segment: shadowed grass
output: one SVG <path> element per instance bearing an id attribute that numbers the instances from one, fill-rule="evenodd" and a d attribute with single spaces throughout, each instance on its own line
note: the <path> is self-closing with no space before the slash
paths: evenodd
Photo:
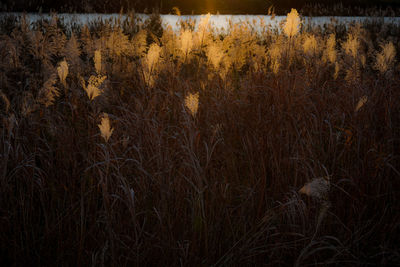
<path id="1" fill-rule="evenodd" d="M 0 234 L 2 261 L 17 265 L 180 265 L 185 266 L 276 265 L 397 265 L 400 261 L 397 243 L 400 218 L 398 213 L 400 168 L 399 164 L 400 104 L 398 54 L 385 58 L 383 39 L 388 38 L 395 49 L 399 52 L 398 28 L 392 25 L 367 25 L 351 27 L 346 31 L 339 25 L 303 30 L 289 40 L 285 35 L 269 31 L 259 35 L 244 26 L 232 29 L 228 36 L 221 36 L 203 28 L 201 36 L 187 28 L 182 33 L 193 38 L 182 52 L 180 34 L 152 32 L 158 25 L 135 25 L 133 20 L 112 27 L 106 23 L 92 25 L 93 32 L 79 29 L 72 35 L 56 24 L 46 23 L 30 30 L 23 20 L 13 22 L 12 32 L 2 32 L 0 73 L 1 93 L 1 120 Z M 316 179 L 329 179 L 329 188 L 323 201 L 297 192 L 306 184 Z M 101 93 L 89 99 L 82 83 L 101 73 Z M 63 89 L 48 102 L 39 102 L 40 90 L 52 76 L 52 88 Z M 66 49 L 72 50 L 71 38 L 76 38 L 79 52 L 64 59 Z M 357 46 L 344 45 L 356 31 L 359 42 Z M 390 59 L 383 72 L 375 69 L 378 54 L 381 64 Z M 268 53 L 275 44 L 279 57 Z M 340 73 L 335 77 L 335 63 L 340 65 Z M 208 56 L 221 53 L 215 61 Z M 276 70 L 273 60 L 280 64 Z"/>

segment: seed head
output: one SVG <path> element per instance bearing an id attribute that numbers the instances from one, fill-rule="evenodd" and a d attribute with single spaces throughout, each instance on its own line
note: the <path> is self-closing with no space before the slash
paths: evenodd
<path id="1" fill-rule="evenodd" d="M 83 78 L 81 78 L 81 83 L 83 88 L 86 92 L 90 100 L 92 100 L 98 96 L 102 93 L 102 90 L 100 89 L 99 88 L 107 77 L 108 76 L 97 75 L 99 76 L 92 76 L 94 75 L 90 76 L 88 83 L 88 86 L 86 86 L 86 84 Z"/>
<path id="2" fill-rule="evenodd" d="M 325 57 L 324 60 L 325 62 L 328 61 L 333 64 L 334 63 L 335 63 L 337 58 L 336 43 L 336 38 L 335 34 L 330 34 L 330 35 L 326 43 Z"/>
<path id="3" fill-rule="evenodd" d="M 395 60 L 396 55 L 396 51 L 395 47 L 392 42 L 387 42 L 389 43 L 383 44 L 381 46 L 381 52 L 376 55 L 376 59 L 375 68 L 376 69 L 383 73 L 387 72 L 392 66 Z"/>
<path id="4" fill-rule="evenodd" d="M 346 41 L 343 45 L 343 47 L 345 51 L 345 53 L 353 57 L 354 59 L 357 58 L 358 52 L 360 46 L 360 42 L 359 37 L 351 33 L 349 33 Z"/>
<path id="5" fill-rule="evenodd" d="M 101 120 L 101 124 L 98 125 L 98 126 L 100 130 L 101 135 L 107 143 L 114 130 L 110 125 L 110 121 L 108 116 L 109 115 L 105 113 L 104 112 L 103 117 Z"/>
<path id="6" fill-rule="evenodd" d="M 299 31 L 300 22 L 300 18 L 298 13 L 296 9 L 292 9 L 290 13 L 287 14 L 287 17 L 286 22 L 283 29 L 285 34 L 290 38 L 296 35 Z"/>
<path id="7" fill-rule="evenodd" d="M 94 56 L 94 61 L 95 67 L 97 74 L 100 74 L 102 69 L 102 59 L 101 52 L 100 50 L 96 50 Z"/>
<path id="8" fill-rule="evenodd" d="M 206 52 L 208 59 L 211 63 L 213 65 L 214 69 L 218 71 L 220 66 L 221 61 L 224 56 L 224 52 L 220 46 L 221 45 L 215 44 L 217 43 L 213 43 L 209 45 Z"/>
<path id="9" fill-rule="evenodd" d="M 66 82 L 66 78 L 68 74 L 68 65 L 66 61 L 65 60 L 61 62 L 57 68 L 58 75 L 61 82 L 64 86 L 65 87 L 67 87 Z"/>
<path id="10" fill-rule="evenodd" d="M 161 47 L 159 46 L 155 43 L 151 44 L 146 57 L 147 65 L 149 73 L 157 63 L 158 62 L 161 51 Z"/>
<path id="11" fill-rule="evenodd" d="M 180 47 L 182 52 L 186 55 L 188 55 L 191 51 L 193 44 L 193 39 L 192 32 L 189 30 L 185 30 L 181 35 L 180 39 L 181 47 Z"/>
<path id="12" fill-rule="evenodd" d="M 366 96 L 362 96 L 364 97 L 361 97 L 357 104 L 356 109 L 355 107 L 355 112 L 356 112 L 362 108 L 368 101 L 368 97 Z"/>
<path id="13" fill-rule="evenodd" d="M 303 44 L 303 50 L 305 54 L 307 54 L 312 55 L 316 53 L 318 46 L 317 40 L 316 39 L 314 35 L 311 35 L 307 36 Z"/>
<path id="14" fill-rule="evenodd" d="M 310 182 L 303 186 L 299 191 L 300 193 L 305 194 L 308 196 L 321 200 L 326 198 L 330 188 L 330 181 L 324 178 L 315 178 Z"/>
<path id="15" fill-rule="evenodd" d="M 199 94 L 198 92 L 194 94 L 189 93 L 186 97 L 185 100 L 185 105 L 189 110 L 194 118 L 197 113 L 199 104 Z"/>

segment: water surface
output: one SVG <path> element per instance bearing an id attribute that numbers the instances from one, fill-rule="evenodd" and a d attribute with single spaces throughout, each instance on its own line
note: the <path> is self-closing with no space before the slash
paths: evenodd
<path id="1" fill-rule="evenodd" d="M 230 23 L 249 23 L 257 30 L 261 30 L 265 28 L 278 29 L 280 24 L 285 20 L 286 16 L 275 16 L 273 19 L 271 16 L 263 15 L 211 15 L 210 22 L 213 28 L 217 31 L 224 31 L 229 28 Z M 338 16 L 334 17 L 325 16 L 323 17 L 303 17 L 303 24 L 310 26 L 322 26 L 325 24 L 338 24 L 349 25 L 353 23 L 377 22 L 390 23 L 400 25 L 400 17 L 342 17 Z M 109 20 L 113 23 L 119 19 L 125 19 L 126 15 L 116 14 L 75 14 L 61 13 L 56 16 L 63 20 L 65 24 L 70 26 L 74 24 L 82 25 L 94 22 L 100 20 L 104 21 Z M 161 15 L 163 27 L 171 26 L 173 30 L 178 31 L 180 28 L 180 22 L 189 20 L 196 21 L 196 26 L 204 15 L 187 15 L 183 16 L 169 15 Z M 53 16 L 49 14 L 27 13 L 26 16 L 29 21 L 32 22 L 45 19 L 50 20 Z M 19 16 L 24 15 L 21 13 L 0 13 L 0 18 L 9 15 L 14 15 Z M 142 22 L 149 18 L 149 15 L 141 14 L 137 14 L 138 17 Z"/>

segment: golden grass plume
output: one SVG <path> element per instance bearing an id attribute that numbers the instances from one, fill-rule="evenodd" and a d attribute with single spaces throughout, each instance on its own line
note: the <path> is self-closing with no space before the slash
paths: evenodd
<path id="1" fill-rule="evenodd" d="M 191 93 L 189 93 L 185 98 L 185 105 L 190 112 L 193 117 L 195 117 L 197 113 L 199 105 L 199 94 L 198 92 L 193 94 Z"/>
<path id="2" fill-rule="evenodd" d="M 102 119 L 101 117 L 101 122 L 98 126 L 102 137 L 103 137 L 106 142 L 108 142 L 109 138 L 110 138 L 114 130 L 114 128 L 111 128 L 109 117 L 107 113 L 104 113 Z"/>
<path id="3" fill-rule="evenodd" d="M 298 13 L 296 9 L 291 9 L 291 12 L 287 14 L 286 22 L 283 28 L 285 34 L 290 38 L 294 36 L 298 33 L 300 29 L 300 25 L 301 21 Z"/>

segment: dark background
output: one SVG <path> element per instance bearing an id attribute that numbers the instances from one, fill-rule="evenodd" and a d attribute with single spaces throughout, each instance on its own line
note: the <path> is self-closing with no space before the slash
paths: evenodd
<path id="1" fill-rule="evenodd" d="M 338 5 L 339 1 L 331 0 L 5 0 L 0 3 L 0 10 L 5 11 L 50 12 L 48 11 L 65 12 L 93 12 L 108 13 L 132 10 L 139 12 L 149 12 L 158 11 L 161 13 L 172 13 L 172 7 L 178 6 L 183 14 L 202 14 L 210 12 L 214 14 L 218 12 L 222 14 L 266 14 L 269 6 L 274 5 L 276 14 L 283 14 L 292 8 L 302 9 L 306 12 L 311 9 L 328 13 L 334 5 Z M 396 9 L 400 7 L 400 0 L 348 0 L 342 2 L 343 9 L 351 10 L 346 13 L 358 13 L 363 9 L 374 7 L 388 8 Z M 318 7 L 315 5 L 323 5 Z"/>

